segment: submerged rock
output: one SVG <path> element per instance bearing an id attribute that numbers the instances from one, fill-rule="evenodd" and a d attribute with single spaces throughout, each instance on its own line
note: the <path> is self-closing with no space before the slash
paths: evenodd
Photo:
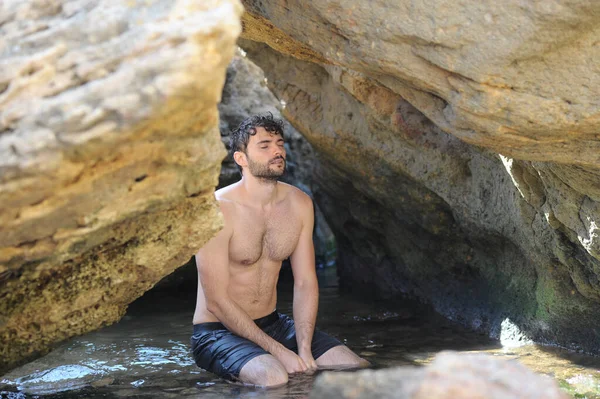
<path id="1" fill-rule="evenodd" d="M 222 223 L 213 196 L 224 152 L 218 131 L 217 105 L 240 28 L 241 5 L 235 0 L 126 2 L 7 0 L 0 7 L 0 210 L 0 373 L 33 356 L 47 351 L 54 343 L 120 320 L 128 304 L 181 264 L 220 229 Z"/>
<path id="2" fill-rule="evenodd" d="M 283 115 L 306 137 L 317 153 L 315 197 L 337 238 L 340 282 L 348 291 L 384 298 L 407 295 L 421 298 L 452 319 L 500 338 L 505 320 L 509 319 L 527 337 L 576 349 L 600 352 L 598 333 L 600 314 L 600 137 L 600 105 L 593 87 L 599 87 L 598 56 L 600 4 L 595 1 L 542 3 L 464 1 L 459 3 L 328 1 L 303 5 L 275 0 L 247 1 L 241 45 L 265 72 L 270 89 L 287 104 Z"/>
<path id="3" fill-rule="evenodd" d="M 65 391 L 78 390 L 96 383 L 102 380 L 103 372 L 86 366 L 74 364 L 65 364 L 51 369 L 33 373 L 25 377 L 17 379 L 12 383 L 18 391 L 32 395 L 41 395 L 52 394 Z M 1 382 L 6 383 L 3 379 Z"/>
<path id="4" fill-rule="evenodd" d="M 480 354 L 463 354 L 452 352 L 442 352 L 435 357 L 432 363 L 423 368 L 403 367 L 375 371 L 367 370 L 352 373 L 344 372 L 326 372 L 318 377 L 309 398 L 318 399 L 324 398 L 333 399 L 351 398 L 356 399 L 366 398 L 381 399 L 387 398 L 408 399 L 564 399 L 570 398 L 550 377 L 536 374 L 516 361 L 500 360 L 488 355 Z"/>

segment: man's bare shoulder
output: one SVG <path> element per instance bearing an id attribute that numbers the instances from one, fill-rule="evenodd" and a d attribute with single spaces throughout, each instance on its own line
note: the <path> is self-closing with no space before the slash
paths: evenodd
<path id="1" fill-rule="evenodd" d="M 225 201 L 234 201 L 239 195 L 239 189 L 241 185 L 241 182 L 237 182 L 221 188 L 215 191 L 215 196 L 218 201 L 224 200 Z"/>
<path id="2" fill-rule="evenodd" d="M 235 183 L 215 191 L 215 197 L 225 217 L 229 216 L 235 209 L 236 204 L 238 203 L 239 193 L 239 183 Z"/>
<path id="3" fill-rule="evenodd" d="M 300 189 L 287 183 L 280 182 L 277 184 L 281 184 L 281 188 L 283 193 L 286 198 L 289 198 L 292 203 L 295 207 L 308 208 L 312 209 L 312 199 L 310 196 Z"/>

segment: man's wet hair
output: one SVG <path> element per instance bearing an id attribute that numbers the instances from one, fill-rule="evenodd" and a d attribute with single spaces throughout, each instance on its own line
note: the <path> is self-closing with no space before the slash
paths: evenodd
<path id="1" fill-rule="evenodd" d="M 257 133 L 256 128 L 261 127 L 265 129 L 268 132 L 279 135 L 284 139 L 283 126 L 284 128 L 283 120 L 274 118 L 272 112 L 267 112 L 269 113 L 256 115 L 245 119 L 236 129 L 231 132 L 229 140 L 231 157 L 237 151 L 241 151 L 247 154 L 247 147 L 251 136 L 253 136 Z M 242 171 L 241 166 L 236 163 L 241 175 Z"/>

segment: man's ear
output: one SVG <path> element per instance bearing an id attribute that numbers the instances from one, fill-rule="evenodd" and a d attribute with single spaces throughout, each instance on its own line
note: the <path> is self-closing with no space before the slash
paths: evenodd
<path id="1" fill-rule="evenodd" d="M 234 161 L 241 167 L 246 167 L 248 166 L 246 154 L 244 152 L 240 151 L 236 151 L 233 155 Z"/>

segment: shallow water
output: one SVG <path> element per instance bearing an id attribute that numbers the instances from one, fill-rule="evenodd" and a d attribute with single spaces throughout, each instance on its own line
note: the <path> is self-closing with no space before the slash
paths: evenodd
<path id="1" fill-rule="evenodd" d="M 196 367 L 189 353 L 189 341 L 195 297 L 195 291 L 184 297 L 167 297 L 162 292 L 150 292 L 130 306 L 127 315 L 117 324 L 67 341 L 48 355 L 0 377 L 0 393 L 2 397 L 19 398 L 131 397 L 194 398 L 265 398 L 280 399 L 305 398 L 310 391 L 316 375 L 293 375 L 286 386 L 269 390 L 228 383 Z M 360 301 L 338 293 L 334 268 L 320 270 L 321 293 L 318 327 L 336 337 L 358 353 L 372 362 L 374 368 L 404 365 L 420 365 L 426 363 L 440 350 L 484 352 L 503 358 L 516 359 L 535 371 L 553 376 L 567 392 L 579 398 L 600 399 L 600 359 L 558 349 L 531 345 L 514 348 L 503 347 L 500 343 L 452 324 L 424 307 L 411 302 L 381 303 Z M 291 315 L 292 300 L 290 276 L 284 272 L 282 277 L 278 310 Z"/>

